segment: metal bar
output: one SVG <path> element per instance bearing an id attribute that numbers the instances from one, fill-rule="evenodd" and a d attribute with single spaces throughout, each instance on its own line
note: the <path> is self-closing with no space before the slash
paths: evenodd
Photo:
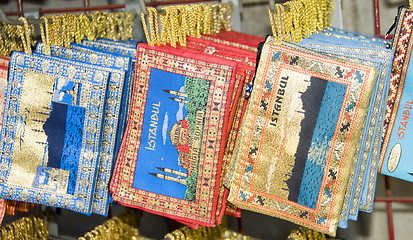
<path id="1" fill-rule="evenodd" d="M 84 6 L 86 9 L 90 7 L 89 0 L 84 0 Z M 86 10 L 85 12 L 86 14 L 89 13 L 89 10 Z"/>
<path id="2" fill-rule="evenodd" d="M 11 19 L 7 18 L 7 17 L 2 8 L 0 8 L 0 21 L 2 21 L 6 23 L 6 24 L 13 25 L 23 25 L 24 23 L 23 21 L 15 19 Z M 28 19 L 27 18 L 28 24 L 39 24 L 44 23 L 44 20 L 40 19 Z"/>
<path id="3" fill-rule="evenodd" d="M 182 4 L 195 3 L 200 2 L 202 1 L 196 0 L 181 0 L 177 1 L 158 1 L 150 2 L 146 3 L 147 6 L 158 7 L 156 6 L 165 5 L 178 4 Z M 217 2 L 217 0 L 203 0 L 202 2 Z M 218 2 L 220 2 L 219 0 Z"/>
<path id="4" fill-rule="evenodd" d="M 46 9 L 41 9 L 39 10 L 39 14 L 52 14 L 56 13 L 77 12 L 93 11 L 104 10 L 108 10 L 121 9 L 125 8 L 125 4 L 116 4 L 116 5 L 94 6 L 85 7 L 71 8 Z M 192 3 L 201 2 L 198 0 L 182 0 L 178 1 L 162 1 L 150 2 L 146 3 L 146 6 L 156 7 L 161 5 L 176 4 L 181 4 Z M 23 14 L 23 12 L 21 11 L 11 11 L 6 13 L 7 16 L 14 16 Z M 216 0 L 205 0 L 202 2 L 210 2 L 215 1 L 216 3 Z"/>
<path id="5" fill-rule="evenodd" d="M 97 6 L 85 8 L 85 7 L 72 8 L 68 8 L 64 9 L 65 8 L 57 9 L 43 9 L 39 10 L 39 13 L 42 14 L 52 14 L 57 13 L 76 12 L 94 11 L 103 10 L 107 10 L 120 9 L 125 8 L 125 4 L 117 4 L 119 5 L 115 5 Z M 8 16 L 12 16 L 19 15 L 22 13 L 18 11 L 16 12 L 6 12 L 7 17 Z"/>
<path id="6" fill-rule="evenodd" d="M 242 219 L 242 215 L 240 218 L 237 218 L 238 226 L 238 232 L 241 234 L 245 233 L 244 232 Z"/>
<path id="7" fill-rule="evenodd" d="M 404 198 L 398 197 L 387 197 L 385 198 L 375 198 L 374 202 L 396 202 L 409 203 L 413 203 L 413 198 L 409 198 L 403 197 Z"/>
<path id="8" fill-rule="evenodd" d="M 378 37 L 381 35 L 380 32 L 380 22 L 379 5 L 379 0 L 373 0 L 374 2 L 374 11 L 375 27 L 375 36 Z"/>
<path id="9" fill-rule="evenodd" d="M 20 12 L 19 16 L 20 14 L 20 17 L 24 16 L 23 5 L 22 4 L 22 0 L 17 0 L 18 10 Z"/>
<path id="10" fill-rule="evenodd" d="M 389 240 L 394 240 L 394 230 L 393 215 L 392 202 L 386 202 L 387 210 L 388 228 Z M 389 176 L 385 176 L 385 189 L 386 197 L 391 197 L 390 178 Z"/>

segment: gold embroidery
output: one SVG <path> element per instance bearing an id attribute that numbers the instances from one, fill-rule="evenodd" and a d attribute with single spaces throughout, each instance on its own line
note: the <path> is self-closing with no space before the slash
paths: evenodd
<path id="1" fill-rule="evenodd" d="M 15 144 L 13 149 L 14 155 L 10 175 L 8 180 L 10 184 L 14 184 L 26 187 L 31 187 L 33 183 L 36 172 L 37 165 L 46 165 L 48 161 L 47 147 L 47 136 L 43 129 L 43 125 L 49 117 L 49 110 L 53 92 L 53 86 L 57 78 L 28 71 L 27 70 L 24 77 L 20 102 L 16 132 L 14 139 Z"/>

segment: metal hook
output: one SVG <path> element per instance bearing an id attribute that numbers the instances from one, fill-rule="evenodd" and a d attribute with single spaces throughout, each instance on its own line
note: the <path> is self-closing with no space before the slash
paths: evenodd
<path id="1" fill-rule="evenodd" d="M 275 6 L 276 2 L 278 4 L 282 4 L 287 2 L 290 0 L 269 0 L 269 6 L 270 10 L 274 12 L 275 10 L 276 12 Z M 287 9 L 290 7 L 288 6 L 284 6 L 285 9 Z"/>
<path id="2" fill-rule="evenodd" d="M 144 0 L 138 0 L 141 10 L 144 14 L 144 15 L 148 15 L 148 10 L 147 12 L 146 6 Z"/>
<path id="3" fill-rule="evenodd" d="M 6 23 L 6 24 L 13 25 L 22 25 L 24 24 L 23 21 L 19 20 L 9 19 L 6 15 L 3 9 L 0 6 L 0 20 Z M 44 23 L 44 20 L 40 19 L 27 19 L 29 25 L 30 24 L 40 24 Z"/>

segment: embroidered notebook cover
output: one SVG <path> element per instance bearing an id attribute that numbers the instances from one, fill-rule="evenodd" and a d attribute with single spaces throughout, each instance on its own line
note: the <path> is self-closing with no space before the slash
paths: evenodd
<path id="1" fill-rule="evenodd" d="M 338 220 L 350 169 L 366 115 L 377 73 L 375 68 L 338 61 L 332 58 L 326 58 L 298 46 L 285 43 L 281 46 L 272 45 L 273 38 L 269 38 L 262 51 L 260 63 L 258 67 L 253 90 L 242 123 L 234 155 L 236 162 L 229 186 L 230 190 L 228 200 L 241 208 L 282 218 L 334 236 L 336 231 Z"/>
<path id="2" fill-rule="evenodd" d="M 210 56 L 198 55 L 176 49 L 149 46 L 145 44 L 139 44 L 137 50 L 136 78 L 134 84 L 129 118 L 126 133 L 121 148 L 125 152 L 118 156 L 110 187 L 113 199 L 123 205 L 140 209 L 190 223 L 211 226 L 215 225 L 215 217 L 221 161 L 226 138 L 224 134 L 229 116 L 229 101 L 234 83 L 236 64 L 229 61 Z"/>
<path id="3" fill-rule="evenodd" d="M 125 77 L 123 81 L 122 98 L 121 105 L 121 110 L 119 118 L 119 126 L 117 131 L 116 152 L 117 152 L 120 146 L 122 136 L 123 136 L 126 126 L 127 117 L 129 106 L 130 97 L 134 74 L 134 64 L 135 59 L 127 56 L 114 53 L 78 44 L 72 43 L 71 45 L 71 49 L 91 54 L 96 54 L 108 59 L 105 63 L 97 63 L 105 66 L 115 68 L 126 72 Z"/>
<path id="4" fill-rule="evenodd" d="M 220 189 L 218 197 L 217 214 L 216 223 L 219 224 L 226 210 L 230 214 L 239 218 L 241 212 L 236 208 L 230 208 L 234 205 L 227 207 L 226 201 L 228 194 L 228 190 L 222 186 L 232 158 L 232 154 L 242 118 L 247 101 L 246 96 L 246 87 L 252 79 L 255 71 L 256 55 L 246 50 L 231 46 L 226 45 L 203 39 L 188 37 L 186 51 L 191 49 L 200 51 L 200 54 L 205 54 L 214 56 L 234 61 L 237 63 L 237 69 L 234 86 L 234 90 L 232 95 L 230 108 L 231 110 L 230 117 L 233 121 L 228 130 L 229 135 L 225 149 L 222 163 L 221 174 Z"/>
<path id="5" fill-rule="evenodd" d="M 237 48 L 229 46 L 225 46 L 222 48 L 221 44 L 202 39 L 188 38 L 187 47 L 179 47 L 175 48 L 166 46 L 163 48 L 169 48 L 171 51 L 180 50 L 184 51 L 188 54 L 203 55 L 208 58 L 210 55 L 232 61 L 237 65 L 236 71 L 234 72 L 235 78 L 232 94 L 231 93 L 229 104 L 229 121 L 227 121 L 225 130 L 223 128 L 223 134 L 224 138 L 223 142 L 227 142 L 224 151 L 221 170 L 220 182 L 218 185 L 218 194 L 216 206 L 216 215 L 215 224 L 220 224 L 226 209 L 226 205 L 228 193 L 227 189 L 223 187 L 223 180 L 225 176 L 225 171 L 224 171 L 229 163 L 228 158 L 228 152 L 233 150 L 233 145 L 228 144 L 236 140 L 236 134 L 239 129 L 240 119 L 240 111 L 244 110 L 243 106 L 245 105 L 245 92 L 244 82 L 249 81 L 252 77 L 254 70 L 249 64 L 245 63 L 245 59 L 255 60 L 251 56 L 247 59 L 242 52 L 246 52 L 250 55 L 249 51 L 241 51 Z M 197 229 L 197 224 L 195 224 L 178 219 L 171 218 L 179 222 Z M 232 215 L 239 215 L 238 210 L 231 210 Z M 228 134 L 228 141 L 226 137 Z M 211 49 L 212 46 L 215 49 Z"/>
<path id="6" fill-rule="evenodd" d="M 93 198 L 92 213 L 103 215 L 107 215 L 109 203 L 109 192 L 108 187 L 114 161 L 117 154 L 117 142 L 121 142 L 119 134 L 120 124 L 120 110 L 123 106 L 121 104 L 123 100 L 122 96 L 124 88 L 125 81 L 128 77 L 125 71 L 130 68 L 130 58 L 126 57 L 113 56 L 109 54 L 84 52 L 78 51 L 75 46 L 70 49 L 62 47 L 51 46 L 51 55 L 91 64 L 101 67 L 110 73 L 108 85 L 108 91 L 106 97 L 105 115 L 103 121 L 103 129 L 102 142 L 98 166 L 98 170 L 96 178 L 96 185 L 94 191 Z M 38 44 L 35 52 L 44 53 L 44 44 Z"/>
<path id="7" fill-rule="evenodd" d="M 372 210 L 380 149 L 382 128 L 389 84 L 390 68 L 393 56 L 393 51 L 389 49 L 373 47 L 366 48 L 366 47 L 361 48 L 349 46 L 315 45 L 303 44 L 307 47 L 313 48 L 314 50 L 323 52 L 325 54 L 334 54 L 333 56 L 342 58 L 347 61 L 360 64 L 375 66 L 377 67 L 379 74 L 371 100 L 368 114 L 366 122 L 370 124 L 366 126 L 361 144 L 353 165 L 349 179 L 349 183 L 346 192 L 340 217 L 339 227 L 346 228 L 348 218 L 356 221 L 359 210 L 371 212 Z"/>
<path id="8" fill-rule="evenodd" d="M 91 214 L 91 207 L 101 140 L 101 132 L 104 110 L 106 89 L 109 73 L 97 67 L 89 68 L 87 64 L 75 63 L 68 60 L 51 60 L 38 55 L 28 55 L 15 51 L 11 56 L 9 76 L 1 136 L 0 179 L 0 197 L 20 201 L 30 202 L 67 209 L 87 214 Z"/>
<path id="9" fill-rule="evenodd" d="M 412 152 L 410 150 L 413 137 L 409 130 L 410 124 L 409 122 L 412 111 L 413 101 L 412 95 L 413 91 L 412 86 L 413 72 L 409 65 L 411 59 L 413 39 L 412 37 L 413 23 L 411 20 L 413 16 L 413 11 L 407 8 L 402 8 L 399 14 L 396 31 L 394 35 L 392 47 L 394 51 L 394 61 L 393 61 L 389 95 L 388 97 L 383 137 L 383 145 L 380 157 L 380 166 L 379 171 L 383 174 L 394 177 L 413 182 L 413 165 L 411 161 Z"/>
<path id="10" fill-rule="evenodd" d="M 130 76 L 127 81 L 124 85 L 124 89 L 125 91 L 123 95 L 125 96 L 123 100 L 122 106 L 121 113 L 122 125 L 121 123 L 122 128 L 119 132 L 123 137 L 123 133 L 124 134 L 127 116 L 129 113 L 129 109 L 133 84 L 133 79 L 135 79 L 135 70 L 136 50 L 136 46 L 123 45 L 118 43 L 118 41 L 95 41 L 83 40 L 81 44 L 92 50 L 102 51 L 105 52 L 115 54 L 119 56 L 127 57 L 131 58 L 131 69 Z M 75 49 L 83 48 L 77 44 L 72 44 Z"/>

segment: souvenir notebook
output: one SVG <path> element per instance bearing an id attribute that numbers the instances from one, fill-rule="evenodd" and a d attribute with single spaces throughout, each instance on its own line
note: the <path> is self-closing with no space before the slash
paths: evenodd
<path id="1" fill-rule="evenodd" d="M 108 87 L 108 91 L 106 97 L 105 115 L 103 121 L 104 126 L 103 130 L 101 150 L 99 161 L 93 200 L 92 213 L 103 215 L 107 215 L 109 203 L 109 181 L 118 149 L 116 148 L 120 142 L 120 135 L 121 123 L 120 112 L 122 108 L 123 97 L 124 83 L 127 82 L 129 75 L 124 71 L 129 70 L 131 63 L 130 58 L 101 53 L 91 52 L 81 52 L 74 46 L 70 49 L 62 47 L 51 46 L 51 55 L 91 64 L 91 66 L 98 66 L 110 72 Z M 45 48 L 43 44 L 38 44 L 36 51 L 43 54 Z"/>
<path id="2" fill-rule="evenodd" d="M 123 135 L 125 130 L 127 116 L 129 112 L 130 101 L 130 97 L 132 90 L 133 84 L 133 80 L 135 76 L 135 71 L 136 49 L 136 45 L 127 44 L 117 41 L 105 40 L 101 39 L 100 41 L 95 41 L 83 40 L 82 42 L 83 48 L 77 44 L 72 44 L 73 48 L 79 49 L 81 48 L 86 49 L 84 48 L 89 48 L 89 50 L 103 51 L 104 52 L 114 54 L 118 56 L 128 57 L 131 58 L 131 70 L 127 79 L 124 85 L 124 98 L 122 103 L 121 116 L 121 129 L 119 132 L 119 134 Z"/>
<path id="3" fill-rule="evenodd" d="M 125 135 L 115 167 L 110 187 L 113 199 L 123 205 L 140 209 L 189 223 L 214 227 L 221 162 L 226 140 L 225 131 L 228 127 L 229 117 L 229 107 L 235 78 L 236 64 L 230 61 L 200 54 L 195 54 L 177 49 L 139 44 L 137 49 L 136 74 L 131 103 L 131 110 Z"/>
<path id="4" fill-rule="evenodd" d="M 232 154 L 243 113 L 244 113 L 247 100 L 246 95 L 246 85 L 249 84 L 253 77 L 255 71 L 256 55 L 246 50 L 235 47 L 222 44 L 212 41 L 191 37 L 187 37 L 187 47 L 182 50 L 194 50 L 201 51 L 197 54 L 211 55 L 237 62 L 237 70 L 234 85 L 234 90 L 231 99 L 231 114 L 232 124 L 228 131 L 228 138 L 226 146 L 224 150 L 221 172 L 221 181 L 219 186 L 220 188 L 218 197 L 217 212 L 217 224 L 221 223 L 224 212 L 236 217 L 240 217 L 240 211 L 236 208 L 227 207 L 226 201 L 227 203 L 228 190 L 223 187 L 223 181 L 225 178 L 228 167 L 230 164 Z"/>
<path id="5" fill-rule="evenodd" d="M 359 37 L 355 33 L 343 32 L 335 29 L 334 34 L 346 38 L 347 46 L 334 44 L 338 40 L 332 36 L 333 31 L 329 31 L 327 36 L 322 31 L 316 38 L 322 39 L 325 43 L 323 44 L 311 34 L 313 41 L 307 39 L 305 43 L 301 42 L 300 45 L 337 57 L 349 62 L 367 65 L 376 66 L 379 73 L 372 96 L 364 130 L 363 136 L 360 140 L 359 148 L 356 152 L 356 156 L 351 171 L 340 217 L 339 227 L 343 228 L 347 228 L 347 219 L 356 220 L 358 215 L 359 210 L 370 212 L 372 211 L 381 142 L 381 136 L 389 84 L 391 63 L 393 56 L 393 51 L 387 48 L 388 42 L 370 37 Z M 358 44 L 361 39 L 366 45 Z"/>
<path id="6" fill-rule="evenodd" d="M 28 55 L 15 51 L 11 56 L 3 124 L 1 131 L 0 182 L 0 197 L 20 201 L 35 203 L 67 209 L 87 214 L 91 214 L 91 206 L 101 143 L 101 133 L 105 102 L 106 90 L 109 72 L 103 70 L 99 67 L 88 68 L 87 64 L 76 63 L 65 59 L 51 59 L 38 55 Z"/>
<path id="7" fill-rule="evenodd" d="M 362 131 L 377 73 L 376 68 L 339 61 L 333 58 L 328 58 L 296 45 L 286 43 L 275 45 L 271 36 L 264 45 L 261 55 L 252 91 L 237 140 L 234 156 L 236 163 L 231 170 L 232 174 L 227 184 L 230 189 L 228 200 L 241 208 L 269 215 L 276 216 L 330 235 L 335 234 L 348 178 L 360 135 Z"/>
<path id="8" fill-rule="evenodd" d="M 394 177 L 413 182 L 413 167 L 412 158 L 413 154 L 411 145 L 413 140 L 412 127 L 410 121 L 410 117 L 412 113 L 413 103 L 413 70 L 409 65 L 411 60 L 413 41 L 412 35 L 413 25 L 411 19 L 413 16 L 413 10 L 406 8 L 401 8 L 398 18 L 396 30 L 394 35 L 392 47 L 394 51 L 394 59 L 392 67 L 389 96 L 388 96 L 383 138 L 383 145 L 380 157 L 380 166 L 379 171 L 383 174 Z"/>

